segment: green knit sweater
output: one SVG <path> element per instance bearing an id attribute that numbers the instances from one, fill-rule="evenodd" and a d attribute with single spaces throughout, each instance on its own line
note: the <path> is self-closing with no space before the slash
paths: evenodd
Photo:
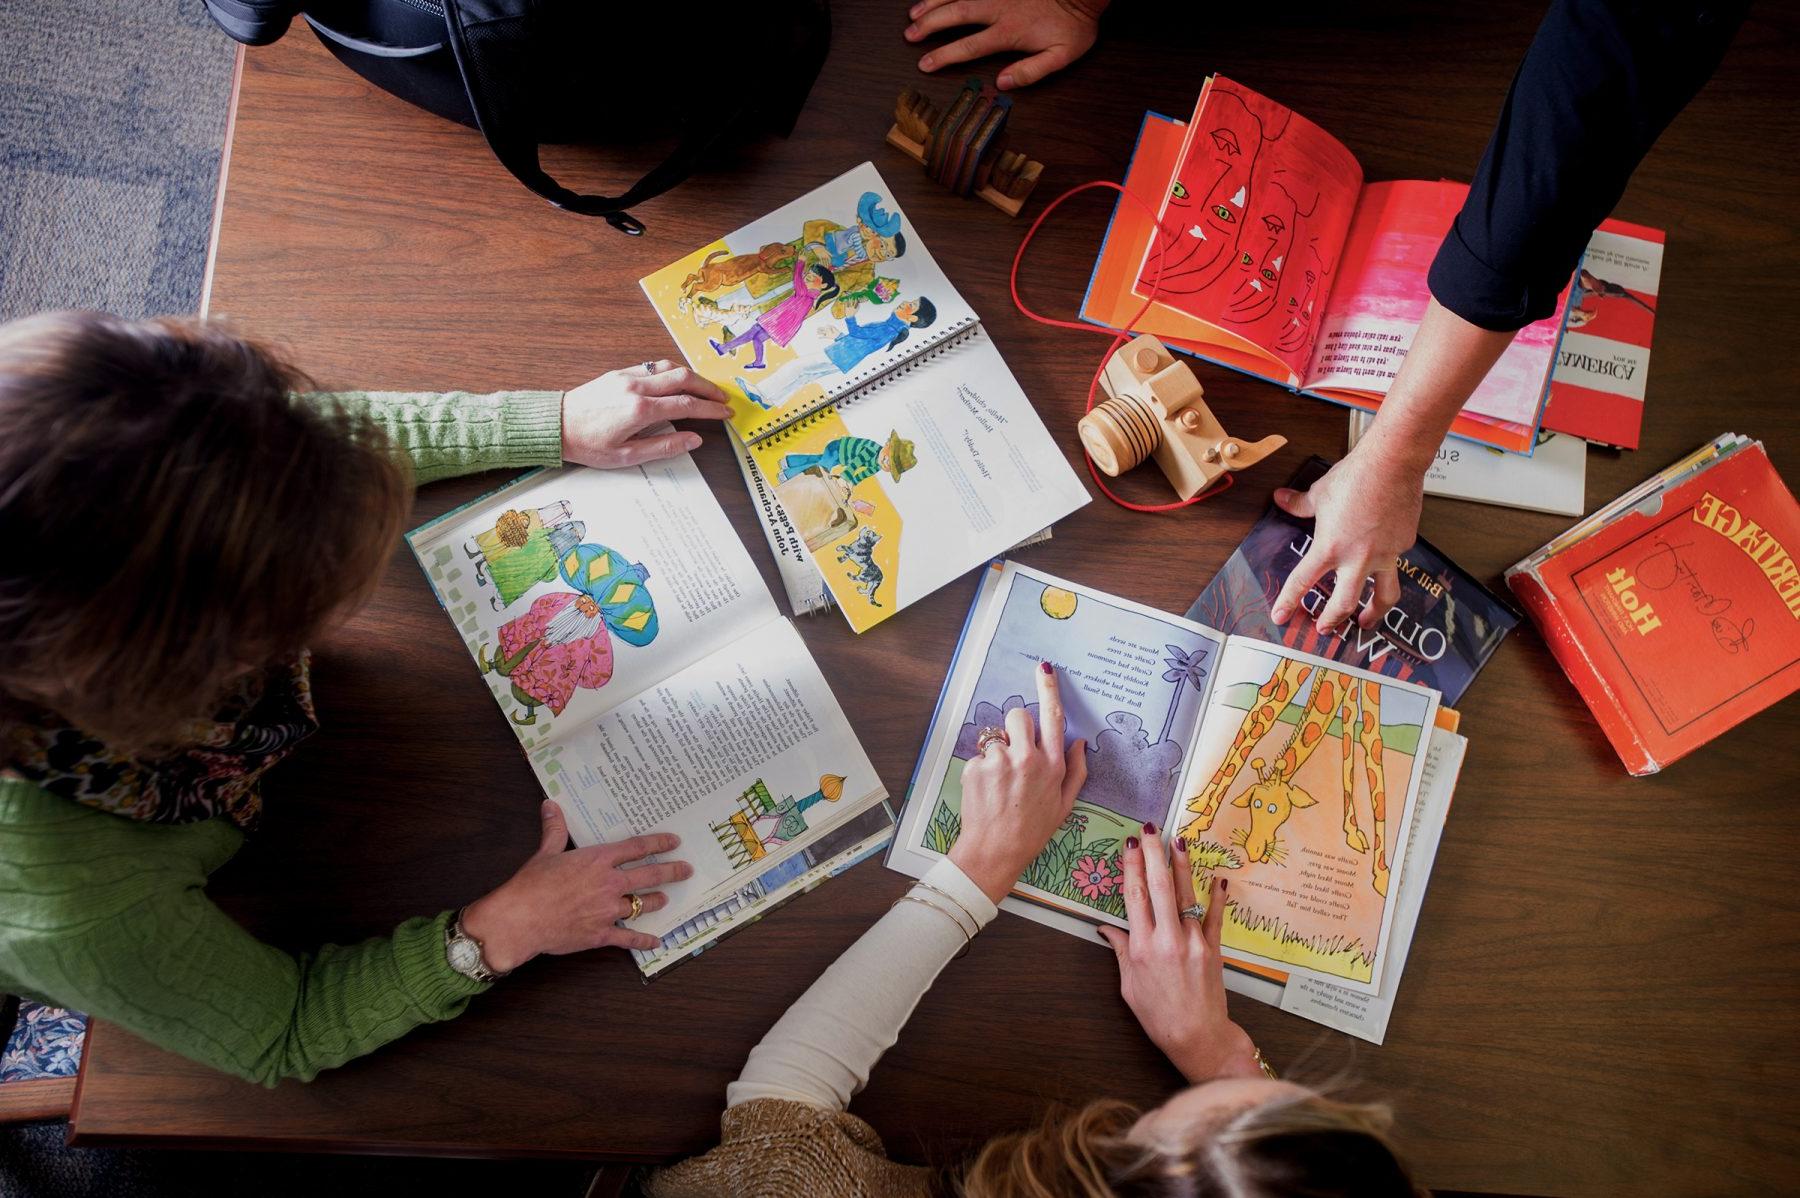
<path id="1" fill-rule="evenodd" d="M 454 1017 L 482 986 L 449 969 L 442 944 L 449 912 L 403 922 L 393 935 L 346 947 L 330 945 L 298 958 L 256 940 L 204 896 L 207 877 L 235 854 L 244 836 L 226 817 L 175 826 L 134 821 L 55 797 L 15 777 L 0 776 L 0 989 L 79 1010 L 128 1028 L 154 1044 L 266 1086 L 288 1077 L 308 1079 L 428 1023 Z M 411 457 L 420 483 L 491 468 L 556 464 L 561 458 L 560 392 L 518 392 L 498 395 L 347 393 L 326 397 L 367 411 Z"/>

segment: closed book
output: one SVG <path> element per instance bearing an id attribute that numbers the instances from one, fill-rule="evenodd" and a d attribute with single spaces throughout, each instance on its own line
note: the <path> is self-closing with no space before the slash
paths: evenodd
<path id="1" fill-rule="evenodd" d="M 1536 450 L 1529 458 L 1452 437 L 1444 439 L 1424 480 L 1425 494 L 1568 516 L 1580 516 L 1584 513 L 1587 443 L 1579 437 L 1539 429 Z M 1373 414 L 1352 410 L 1349 419 L 1349 447 L 1353 449 L 1374 422 Z"/>
<path id="2" fill-rule="evenodd" d="M 1608 219 L 1593 234 L 1579 270 L 1543 416 L 1543 428 L 1576 436 L 1594 443 L 1628 449 L 1639 447 L 1652 336 L 1654 330 L 1665 239 L 1663 231 Z"/>
<path id="3" fill-rule="evenodd" d="M 1629 505 L 1614 504 L 1508 570 L 1507 580 L 1630 772 L 1638 776 L 1655 772 L 1800 688 L 1800 568 L 1789 551 L 1800 544 L 1800 509 L 1759 443 L 1723 437 L 1648 488 L 1639 487 Z"/>

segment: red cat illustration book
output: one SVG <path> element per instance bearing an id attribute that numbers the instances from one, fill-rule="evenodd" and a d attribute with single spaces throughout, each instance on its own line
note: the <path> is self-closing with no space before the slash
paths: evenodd
<path id="1" fill-rule="evenodd" d="M 1727 434 L 1609 505 L 1509 570 L 1505 575 L 1632 775 L 1653 773 L 1800 688 L 1800 563 L 1800 509 L 1759 443 Z"/>

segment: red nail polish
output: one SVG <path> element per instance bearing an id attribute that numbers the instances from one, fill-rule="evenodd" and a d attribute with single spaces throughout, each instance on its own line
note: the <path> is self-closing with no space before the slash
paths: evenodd
<path id="1" fill-rule="evenodd" d="M 1157 831 L 1155 824 L 1147 821 L 1143 825 L 1143 830 L 1145 835 L 1155 835 Z"/>
<path id="2" fill-rule="evenodd" d="M 1174 841 L 1174 845 L 1177 850 L 1185 853 L 1187 848 L 1185 837 L 1178 836 Z"/>
<path id="3" fill-rule="evenodd" d="M 1043 674 L 1050 674 L 1054 671 L 1050 662 L 1043 659 L 1040 663 L 1040 669 Z"/>
<path id="4" fill-rule="evenodd" d="M 1135 836 L 1128 836 L 1125 842 L 1127 849 L 1134 850 L 1139 847 L 1139 839 Z"/>
<path id="5" fill-rule="evenodd" d="M 1221 878 L 1219 881 L 1219 887 L 1221 894 L 1223 894 L 1228 891 L 1229 885 L 1228 880 Z"/>

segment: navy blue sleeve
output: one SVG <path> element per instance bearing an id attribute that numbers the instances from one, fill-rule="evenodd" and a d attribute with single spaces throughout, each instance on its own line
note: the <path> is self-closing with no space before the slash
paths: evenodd
<path id="1" fill-rule="evenodd" d="M 1554 0 L 1518 70 L 1466 200 L 1430 267 L 1429 285 L 1440 304 L 1475 325 L 1495 331 L 1513 331 L 1551 314 L 1594 229 L 1613 210 L 1632 173 L 1657 138 L 1713 73 L 1748 9 L 1748 0 L 1655 3 L 1644 0 Z"/>

